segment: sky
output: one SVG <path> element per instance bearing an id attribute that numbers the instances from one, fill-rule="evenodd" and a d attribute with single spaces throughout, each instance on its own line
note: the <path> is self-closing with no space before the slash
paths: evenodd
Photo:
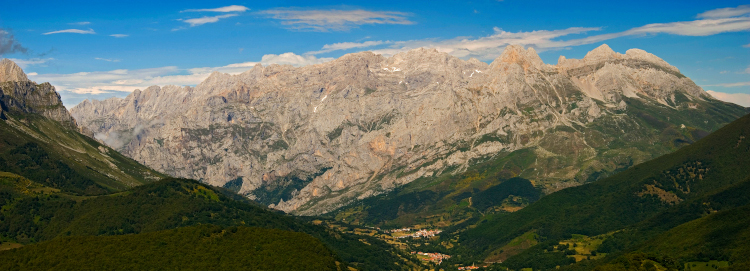
<path id="1" fill-rule="evenodd" d="M 60 94 L 65 106 L 69 108 L 84 100 L 126 96 L 134 90 L 154 85 L 197 85 L 213 71 L 238 74 L 257 64 L 287 64 L 302 66 L 329 61 L 348 53 L 371 51 L 388 56 L 399 52 L 421 47 L 435 48 L 463 59 L 475 58 L 490 63 L 511 43 L 535 48 L 546 64 L 556 64 L 560 54 L 570 58 L 582 58 L 589 51 L 605 43 L 621 54 L 632 48 L 643 49 L 664 59 L 717 98 L 750 107 L 750 4 L 746 1 L 575 1 L 508 0 L 420 1 L 354 1 L 350 2 L 314 1 L 33 1 L 4 0 L 0 9 L 0 57 L 12 59 L 23 68 L 32 81 L 52 83 Z"/>

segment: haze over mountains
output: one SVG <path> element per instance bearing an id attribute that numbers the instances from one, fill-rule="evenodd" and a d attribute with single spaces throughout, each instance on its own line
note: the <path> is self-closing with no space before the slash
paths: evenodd
<path id="1" fill-rule="evenodd" d="M 460 172 L 479 162 L 502 158 L 514 153 L 525 151 L 524 162 L 503 164 L 500 169 L 512 175 L 531 179 L 548 193 L 589 182 L 671 151 L 696 140 L 747 112 L 745 108 L 715 100 L 677 69 L 654 55 L 634 48 L 621 55 L 603 44 L 579 60 L 560 57 L 557 65 L 544 64 L 533 49 L 511 45 L 489 65 L 475 59 L 466 61 L 434 50 L 420 48 L 387 58 L 368 52 L 349 54 L 331 62 L 298 68 L 276 65 L 255 67 L 239 75 L 215 73 L 196 87 L 157 86 L 135 91 L 125 99 L 114 98 L 103 101 L 85 101 L 71 109 L 71 114 L 84 129 L 92 131 L 94 137 L 149 167 L 172 176 L 198 179 L 210 184 L 229 188 L 274 208 L 299 214 L 317 214 L 330 211 L 357 200 L 385 192 L 418 179 Z"/>

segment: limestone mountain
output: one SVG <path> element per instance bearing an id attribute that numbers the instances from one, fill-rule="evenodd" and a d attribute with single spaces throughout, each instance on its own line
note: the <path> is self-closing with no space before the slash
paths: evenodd
<path id="1" fill-rule="evenodd" d="M 62 103 L 59 95 L 51 84 L 47 83 L 38 84 L 29 80 L 19 66 L 7 59 L 3 59 L 0 63 L 0 171 L 12 172 L 48 186 L 81 195 L 92 195 L 121 190 L 161 178 L 165 176 L 121 154 L 81 133 L 76 123 Z"/>
<path id="2" fill-rule="evenodd" d="M 544 64 L 532 47 L 510 46 L 489 65 L 475 59 L 463 60 L 435 50 L 422 48 L 400 53 L 388 58 L 368 52 L 349 54 L 330 62 L 297 68 L 286 65 L 257 66 L 239 75 L 215 73 L 195 87 L 157 86 L 135 91 L 125 98 L 113 98 L 102 101 L 85 101 L 71 109 L 71 114 L 83 128 L 93 131 L 95 137 L 131 158 L 169 175 L 198 179 L 213 185 L 224 186 L 274 208 L 300 214 L 324 213 L 360 199 L 383 193 L 417 180 L 462 172 L 479 163 L 505 160 L 496 167 L 507 175 L 530 179 L 547 193 L 599 179 L 612 173 L 672 151 L 699 138 L 746 113 L 745 108 L 715 100 L 676 68 L 652 54 L 634 48 L 621 55 L 603 44 L 580 60 L 561 57 L 557 65 Z"/>

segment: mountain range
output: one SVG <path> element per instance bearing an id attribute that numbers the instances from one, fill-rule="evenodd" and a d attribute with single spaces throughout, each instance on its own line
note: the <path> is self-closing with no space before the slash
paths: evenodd
<path id="1" fill-rule="evenodd" d="M 533 48 L 510 46 L 489 65 L 475 59 L 463 60 L 432 49 L 421 48 L 387 57 L 367 52 L 349 54 L 330 62 L 297 68 L 286 65 L 258 66 L 235 76 L 216 72 L 195 87 L 157 86 L 135 91 L 127 97 L 83 102 L 70 109 L 78 124 L 102 142 L 145 165 L 171 176 L 197 179 L 209 184 L 226 187 L 268 206 L 290 213 L 308 215 L 325 213 L 369 197 L 385 193 L 418 180 L 463 173 L 476 164 L 495 160 L 495 170 L 507 175 L 528 178 L 546 194 L 565 188 L 592 182 L 695 141 L 748 112 L 745 108 L 714 99 L 667 62 L 642 50 L 632 49 L 621 55 L 603 44 L 580 59 L 559 58 L 557 66 L 543 63 Z"/>
<path id="2" fill-rule="evenodd" d="M 68 113 L 53 86 L 30 81 L 19 67 L 7 59 L 0 63 L 0 265 L 7 270 L 158 268 L 249 269 L 253 267 L 334 270 L 387 270 L 439 268 L 451 270 L 481 262 L 488 270 L 716 270 L 745 270 L 748 266 L 750 166 L 750 116 L 747 109 L 715 100 L 664 61 L 637 49 L 619 55 L 603 44 L 580 61 L 561 57 L 557 66 L 543 64 L 533 49 L 511 46 L 492 64 L 463 60 L 423 48 L 387 58 L 369 53 L 351 54 L 329 63 L 305 67 L 259 66 L 239 75 L 214 74 L 196 88 L 153 87 L 122 99 L 83 102 Z M 401 227 L 440 228 L 438 236 L 399 240 L 387 230 Z M 166 177 L 181 174 L 168 168 L 198 168 L 199 181 Z M 416 250 L 452 256 L 431 264 L 415 255 Z M 250 160 L 249 174 L 222 177 Z M 144 166 L 137 161 L 151 156 L 164 158 L 156 165 Z M 312 217 L 292 216 L 265 206 L 297 214 L 328 214 Z M 365 180 L 340 178 L 367 173 Z M 177 155 L 192 162 L 174 165 Z M 406 143 L 407 136 L 425 145 Z"/>

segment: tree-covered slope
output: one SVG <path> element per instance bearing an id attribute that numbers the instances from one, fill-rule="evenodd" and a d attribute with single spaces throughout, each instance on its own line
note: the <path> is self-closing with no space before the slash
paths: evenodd
<path id="1" fill-rule="evenodd" d="M 750 204 L 707 215 L 680 225 L 660 234 L 649 240 L 633 248 L 627 253 L 589 264 L 581 264 L 567 269 L 572 270 L 588 270 L 593 269 L 599 271 L 622 270 L 648 270 L 646 266 L 657 266 L 671 270 L 704 270 L 697 266 L 714 267 L 710 270 L 723 266 L 725 270 L 748 270 L 750 266 L 750 258 L 746 255 L 750 254 Z"/>
<path id="2" fill-rule="evenodd" d="M 192 180 L 178 179 L 167 179 L 142 185 L 120 193 L 91 197 L 75 196 L 31 181 L 19 176 L 5 173 L 0 179 L 0 236 L 24 244 L 50 240 L 66 236 L 91 236 L 140 234 L 197 225 L 210 224 L 225 227 L 237 226 L 269 228 L 306 233 L 320 240 L 346 262 L 359 270 L 397 270 L 405 268 L 410 264 L 393 247 L 375 238 L 343 234 L 330 229 L 314 225 L 276 211 L 272 211 L 246 201 L 240 201 L 229 198 L 216 189 Z"/>
<path id="3" fill-rule="evenodd" d="M 241 227 L 222 227 L 210 225 L 201 225 L 132 235 L 106 236 L 85 236 L 65 237 L 0 253 L 0 269 L 5 270 L 203 270 L 344 270 L 344 266 L 337 262 L 337 257 L 323 243 L 307 234 L 295 232 L 272 229 Z"/>
<path id="4" fill-rule="evenodd" d="M 119 191 L 165 177 L 166 176 L 153 170 L 70 128 L 58 122 L 32 113 L 27 114 L 7 114 L 7 120 L 0 120 L 0 171 L 12 172 L 48 186 L 79 195 L 99 195 L 114 191 Z"/>
<path id="5" fill-rule="evenodd" d="M 597 235 L 621 229 L 652 217 L 674 205 L 702 197 L 725 189 L 746 179 L 750 174 L 750 142 L 746 139 L 750 134 L 750 114 L 737 120 L 697 142 L 672 153 L 633 167 L 616 175 L 597 182 L 556 192 L 517 212 L 502 216 L 495 216 L 461 234 L 461 244 L 482 253 L 487 253 L 501 246 L 517 236 L 532 230 L 537 230 L 540 235 L 550 239 L 562 239 L 572 234 Z"/>
<path id="6" fill-rule="evenodd" d="M 732 104 L 715 101 L 692 101 L 691 106 L 671 107 L 642 97 L 638 98 L 623 98 L 624 110 L 609 108 L 615 114 L 602 117 L 599 121 L 569 126 L 560 125 L 526 137 L 527 141 L 536 142 L 522 149 L 511 152 L 499 152 L 488 158 L 473 160 L 469 163 L 454 166 L 432 176 L 424 176 L 394 190 L 372 198 L 355 202 L 331 213 L 339 219 L 357 223 L 402 226 L 410 226 L 416 224 L 429 224 L 442 227 L 468 220 L 478 220 L 489 212 L 486 208 L 478 208 L 468 201 L 474 195 L 514 177 L 520 177 L 530 180 L 538 189 L 547 194 L 569 187 L 597 181 L 695 142 L 721 127 L 746 114 L 748 109 Z M 485 136 L 467 144 L 474 146 L 496 141 L 506 143 L 518 135 L 509 134 L 501 137 Z M 386 173 L 396 176 L 412 174 L 416 169 L 406 168 Z M 522 196 L 522 200 L 513 207 L 522 207 L 535 199 Z M 497 204 L 498 208 L 512 210 L 506 200 L 505 205 Z"/>

